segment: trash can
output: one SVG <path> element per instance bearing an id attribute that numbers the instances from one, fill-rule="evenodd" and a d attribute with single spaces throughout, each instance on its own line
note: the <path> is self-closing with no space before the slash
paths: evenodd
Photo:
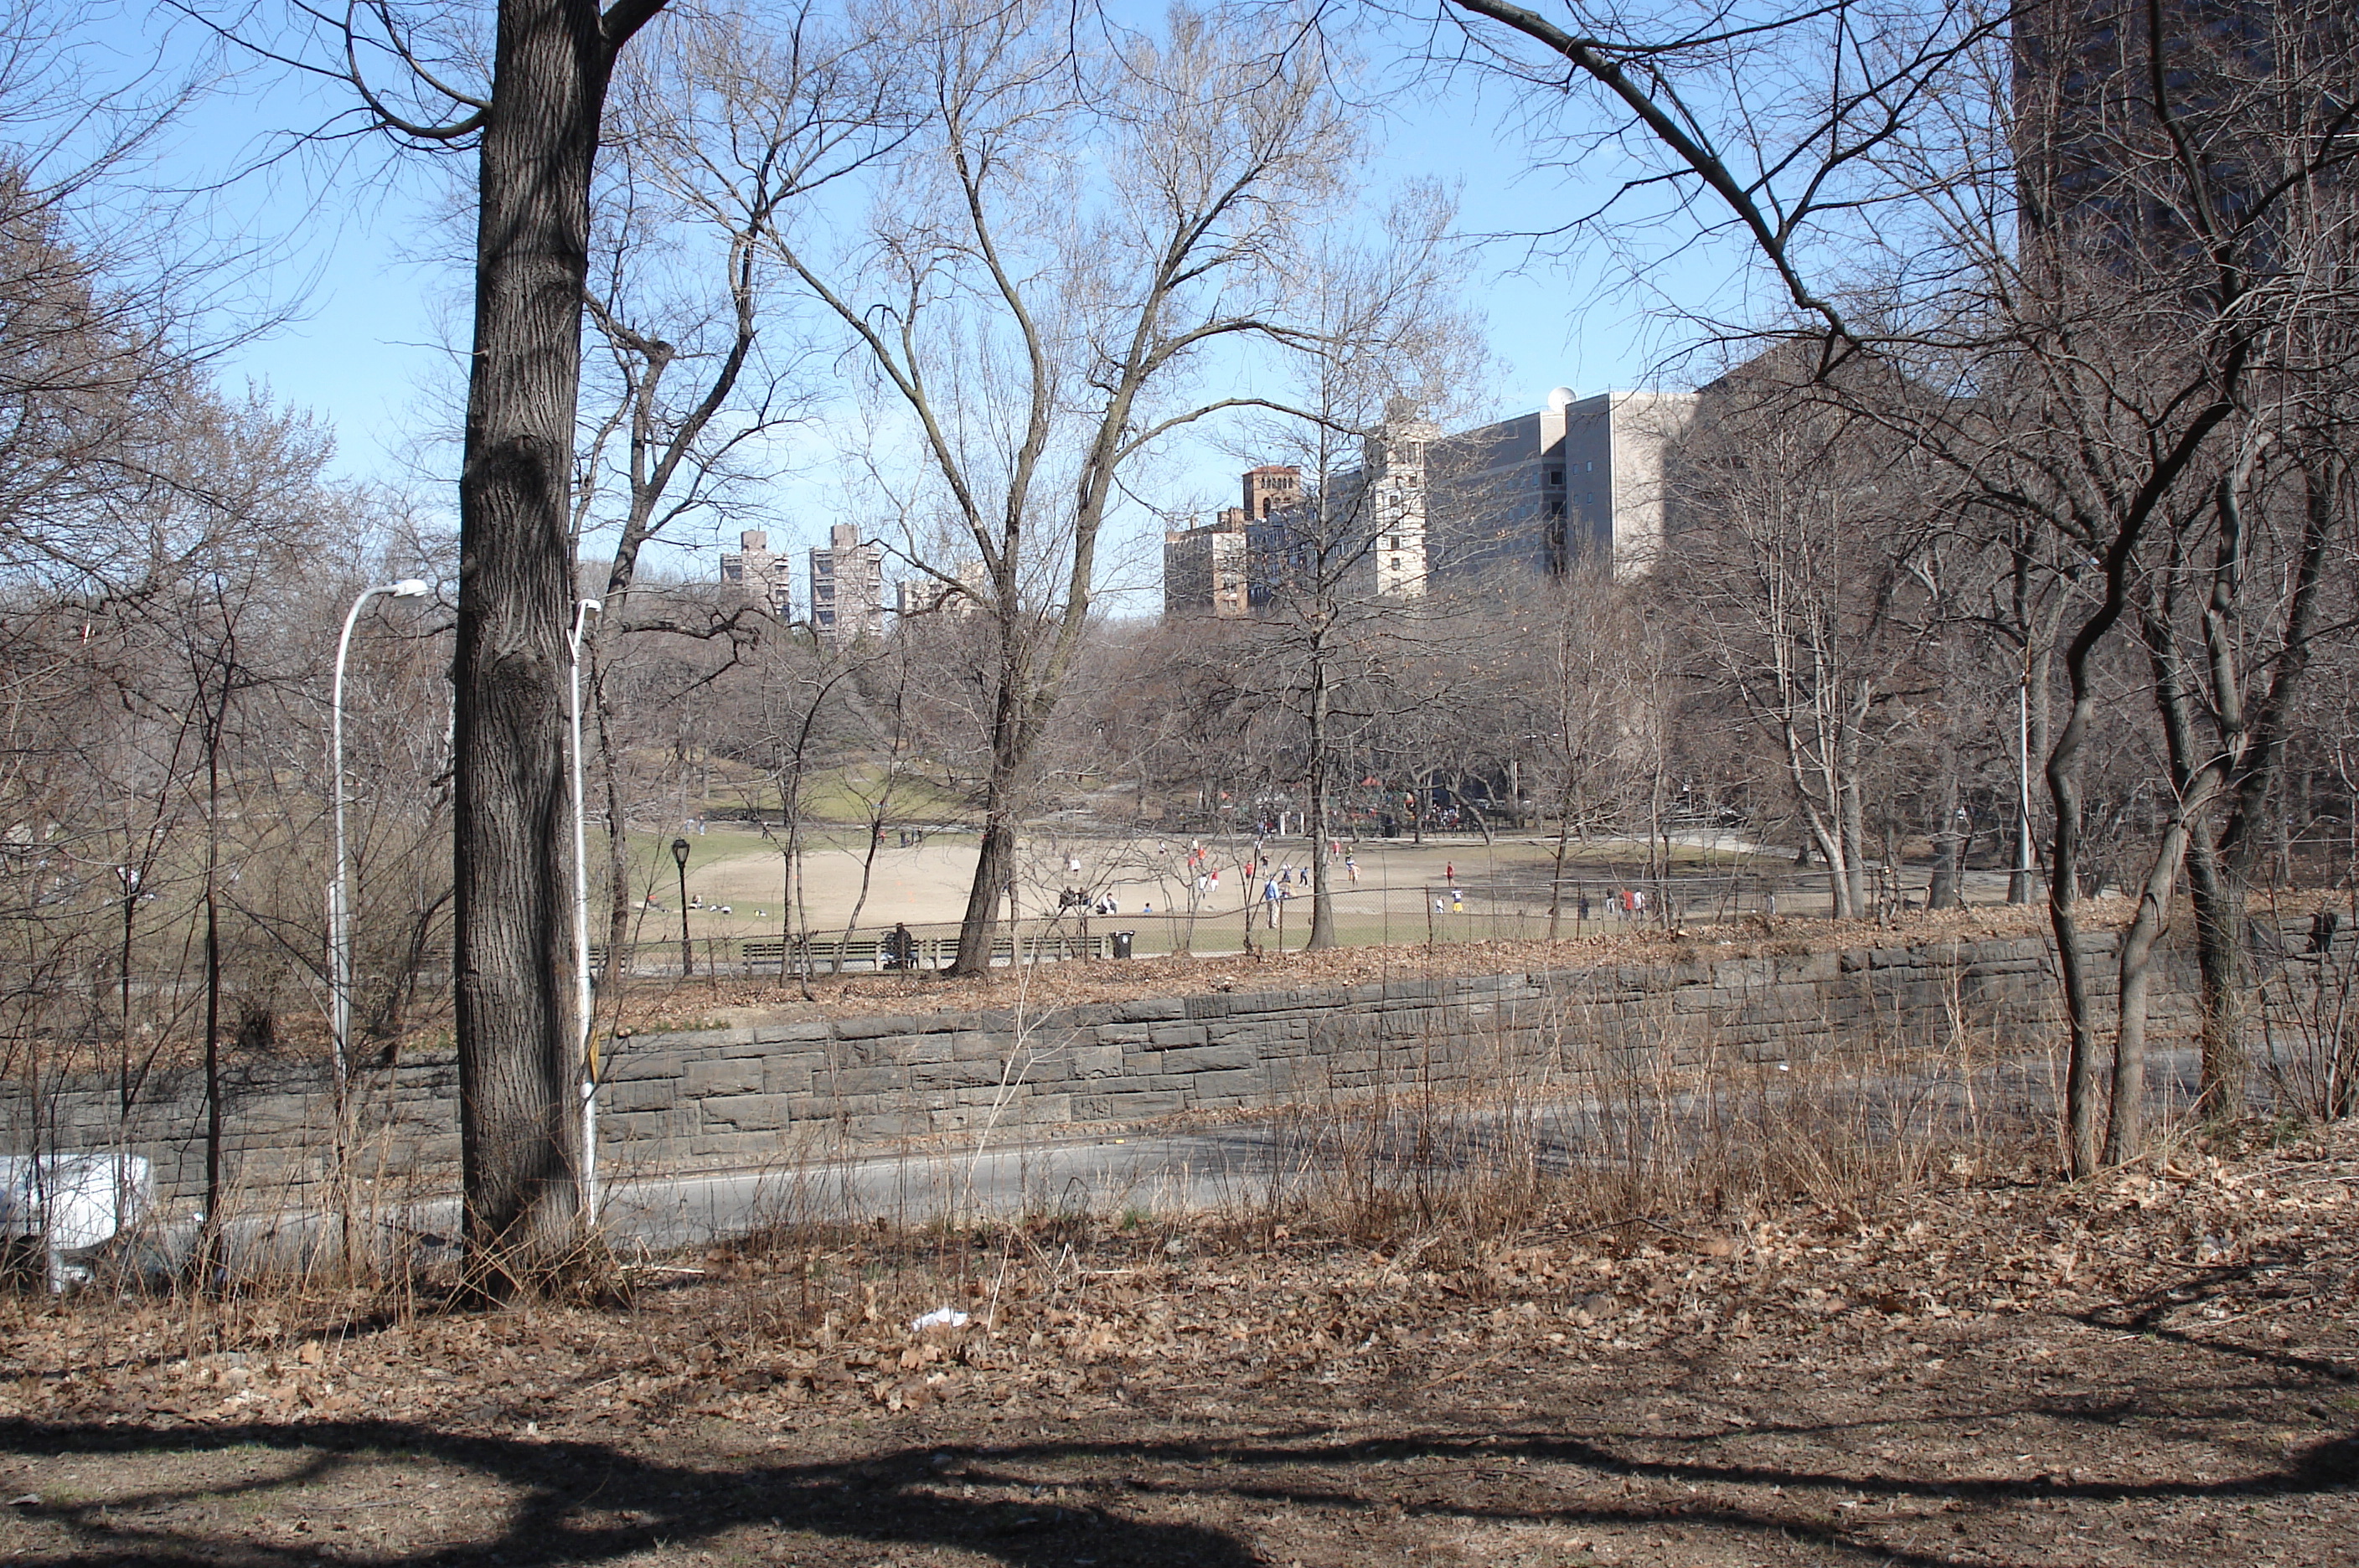
<path id="1" fill-rule="evenodd" d="M 1127 960 L 1133 958 L 1133 944 L 1136 932 L 1133 931 L 1118 931 L 1111 933 L 1112 953 L 1113 958 Z"/>

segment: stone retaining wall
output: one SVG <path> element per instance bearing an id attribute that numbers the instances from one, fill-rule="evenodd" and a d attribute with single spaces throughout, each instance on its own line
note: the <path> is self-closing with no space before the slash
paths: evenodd
<path id="1" fill-rule="evenodd" d="M 1714 1052 L 1759 1059 L 1799 1057 L 1875 1040 L 1932 1039 L 1955 1024 L 2030 1036 L 2054 1021 L 2058 1001 L 2049 942 L 2033 938 L 1647 964 L 1604 964 L 1523 975 L 1395 980 L 1344 988 L 1213 994 L 1064 1008 L 1027 1018 L 1007 1010 L 909 1017 L 855 1017 L 628 1039 L 614 1054 L 602 1095 L 601 1160 L 615 1173 L 759 1168 L 823 1141 L 835 1150 L 987 1128 L 1010 1140 L 1080 1134 L 1175 1116 L 1481 1081 L 1564 1082 L 1619 1058 L 1696 1063 Z M 270 1062 L 238 1066 L 224 1087 L 225 1168 L 246 1205 L 292 1204 L 332 1167 L 332 1096 L 323 1064 Z M 443 1054 L 356 1072 L 357 1168 L 366 1176 L 424 1193 L 456 1182 L 456 1064 Z M 0 1091 L 0 1138 L 10 1150 L 107 1148 L 124 1140 L 114 1085 L 72 1082 L 35 1097 L 16 1084 Z M 131 1119 L 129 1143 L 155 1161 L 159 1192 L 184 1203 L 203 1192 L 202 1082 L 185 1072 L 151 1081 Z M 2185 1008 L 2183 977 L 2169 967 L 2157 1000 L 2158 1022 L 2172 1023 Z M 2096 968 L 2105 973 L 2114 936 L 2099 933 Z"/>

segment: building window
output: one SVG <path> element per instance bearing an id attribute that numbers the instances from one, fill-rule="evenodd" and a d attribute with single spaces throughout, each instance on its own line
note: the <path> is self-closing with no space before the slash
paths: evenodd
<path id="1" fill-rule="evenodd" d="M 1388 549 L 1397 551 L 1401 549 L 1401 544 L 1398 537 L 1393 537 L 1388 541 Z"/>
<path id="2" fill-rule="evenodd" d="M 1565 477 L 1564 471 L 1552 469 L 1549 471 L 1547 477 L 1549 485 L 1552 486 L 1560 486 L 1563 485 Z"/>

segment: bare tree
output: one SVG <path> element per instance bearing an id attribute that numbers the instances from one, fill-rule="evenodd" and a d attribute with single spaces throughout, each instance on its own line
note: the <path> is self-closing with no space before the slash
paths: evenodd
<path id="1" fill-rule="evenodd" d="M 2297 210 L 2332 202 L 2354 153 L 2354 106 L 2330 82 L 2344 51 L 2343 25 L 2299 5 L 2273 9 L 2267 49 L 2199 29 L 2192 18 L 2153 4 L 1987 12 L 1946 4 L 1922 12 L 1800 8 L 1738 27 L 1713 16 L 1641 35 L 1621 18 L 1572 3 L 1564 23 L 1498 0 L 1451 0 L 1474 48 L 1534 86 L 1569 67 L 1660 160 L 1628 189 L 1671 190 L 1713 210 L 1763 263 L 1787 306 L 1818 328 L 1827 366 L 1872 349 L 1948 397 L 1910 399 L 1894 426 L 1949 474 L 1959 506 L 2022 522 L 2052 539 L 2072 599 L 2058 663 L 2066 705 L 2043 766 L 2053 811 L 2048 892 L 2070 1027 L 2066 1149 L 2075 1171 L 2136 1152 L 2142 1135 L 2145 967 L 2192 825 L 2217 803 L 2216 780 L 2172 804 L 2141 877 L 2143 924 L 2120 949 L 2122 992 L 2103 1151 L 2095 1005 L 2079 915 L 2088 745 L 2097 715 L 2102 650 L 2136 616 L 2149 574 L 2174 559 L 2250 400 L 2267 379 L 2311 376 L 2322 365 L 2298 324 L 2332 293 L 2303 285 Z M 2256 157 L 2247 122 L 2268 125 L 2290 156 Z"/>
<path id="2" fill-rule="evenodd" d="M 568 967 L 573 938 L 566 713 L 575 582 L 571 505 L 592 193 L 608 89 L 623 49 L 665 6 L 661 0 L 497 0 L 488 40 L 465 27 L 437 40 L 433 29 L 453 20 L 435 8 L 349 6 L 341 16 L 299 7 L 319 54 L 307 61 L 273 39 L 249 47 L 345 81 L 375 125 L 412 148 L 475 147 L 473 337 L 459 495 L 462 535 L 455 685 L 454 928 L 463 1183 L 471 1278 L 495 1297 L 527 1289 L 579 1254 L 580 1084 L 583 1040 L 571 988 L 549 982 Z"/>
<path id="3" fill-rule="evenodd" d="M 1907 454 L 1879 428 L 1813 397 L 1779 374 L 1783 354 L 1771 354 L 1713 384 L 1681 449 L 1674 487 L 1681 522 L 1663 582 L 1715 678 L 1763 732 L 1830 876 L 1836 918 L 1859 918 L 1868 908 L 1868 777 L 1876 749 L 1895 728 L 1889 715 L 1911 671 L 1915 615 L 1925 595 L 1911 556 L 1926 534 L 1923 485 L 1910 482 Z"/>
<path id="4" fill-rule="evenodd" d="M 930 511 L 949 518 L 981 571 L 963 582 L 954 561 L 918 561 L 933 582 L 969 599 L 994 639 L 982 850 L 962 928 L 958 971 L 984 973 L 1046 731 L 1092 623 L 1103 531 L 1124 498 L 1123 476 L 1169 432 L 1248 399 L 1190 397 L 1189 379 L 1219 344 L 1288 342 L 1299 334 L 1283 312 L 1297 241 L 1335 201 L 1353 140 L 1316 59 L 1272 51 L 1265 31 L 1223 13 L 1174 12 L 1160 38 L 1107 27 L 1093 39 L 1075 38 L 1052 7 L 942 0 L 905 16 L 901 90 L 926 117 L 888 162 L 868 230 L 832 247 L 822 236 L 781 227 L 769 236 L 776 254 L 838 321 L 879 395 L 912 421 Z"/>

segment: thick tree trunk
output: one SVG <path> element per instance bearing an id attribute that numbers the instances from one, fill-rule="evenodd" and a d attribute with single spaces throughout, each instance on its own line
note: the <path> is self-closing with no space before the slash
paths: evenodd
<path id="1" fill-rule="evenodd" d="M 2329 544 L 2343 531 L 2340 466 L 2313 459 L 2304 464 L 2305 514 L 2284 643 L 2230 790 L 2231 807 L 2216 836 L 2199 834 L 2189 854 L 2189 867 L 2201 978 L 2201 1028 L 2198 1111 L 2208 1118 L 2227 1118 L 2241 1114 L 2245 1104 L 2245 1025 L 2249 981 L 2247 892 L 2265 849 L 2273 815 L 2281 825 L 2284 812 L 2271 809 L 2284 771 L 2287 726 L 2300 697 L 2317 627 Z"/>
<path id="2" fill-rule="evenodd" d="M 2188 864 L 2190 902 L 2194 913 L 2201 999 L 2200 1070 L 2197 1113 L 2207 1119 L 2232 1119 L 2245 1111 L 2246 1065 L 2243 1050 L 2245 996 L 2248 981 L 2244 959 L 2246 939 L 2245 887 L 2223 863 L 2208 834 L 2199 833 L 2189 848 Z"/>
<path id="3" fill-rule="evenodd" d="M 950 973 L 962 976 L 981 976 L 989 974 L 998 909 L 1014 871 L 1018 818 L 1017 782 L 1030 752 L 1031 732 L 1024 721 L 1021 698 L 1024 666 L 1016 626 L 1003 622 L 998 689 L 993 713 L 992 757 L 985 791 L 984 822 L 975 873 L 961 926 L 958 951 Z M 1003 585 L 1001 604 L 1013 605 L 1013 583 Z M 1020 964 L 1021 953 L 1012 950 L 1012 960 Z"/>
<path id="4" fill-rule="evenodd" d="M 2143 1152 L 2146 1082 L 2146 1043 L 2154 956 L 2168 914 L 2169 901 L 2190 836 L 2209 805 L 2217 777 L 2198 780 L 2190 798 L 2173 815 L 2150 866 L 2135 918 L 2123 937 L 2118 955 L 2119 1014 L 2104 1154 L 2107 1164 L 2123 1164 Z"/>
<path id="5" fill-rule="evenodd" d="M 1941 782 L 1937 806 L 1939 819 L 1933 837 L 1934 860 L 1930 877 L 1926 905 L 1930 911 L 1960 907 L 1964 840 L 1957 826 L 1961 801 L 1956 746 L 1946 736 L 1940 750 Z"/>
<path id="6" fill-rule="evenodd" d="M 462 567 L 456 658 L 456 1016 L 462 1104 L 462 1160 L 470 1271 L 482 1290 L 506 1296 L 550 1270 L 578 1246 L 580 1039 L 569 973 L 572 939 L 565 689 L 572 576 L 569 506 L 587 249 L 588 193 L 611 55 L 597 7 L 582 0 L 504 0 L 499 11 L 493 94 L 481 141 L 475 322 L 461 497 Z"/>
<path id="7" fill-rule="evenodd" d="M 996 801 L 988 808 L 968 906 L 962 916 L 958 951 L 951 973 L 962 975 L 984 975 L 989 973 L 997 913 L 1015 864 L 1016 825 L 1013 816 L 1001 810 Z"/>

